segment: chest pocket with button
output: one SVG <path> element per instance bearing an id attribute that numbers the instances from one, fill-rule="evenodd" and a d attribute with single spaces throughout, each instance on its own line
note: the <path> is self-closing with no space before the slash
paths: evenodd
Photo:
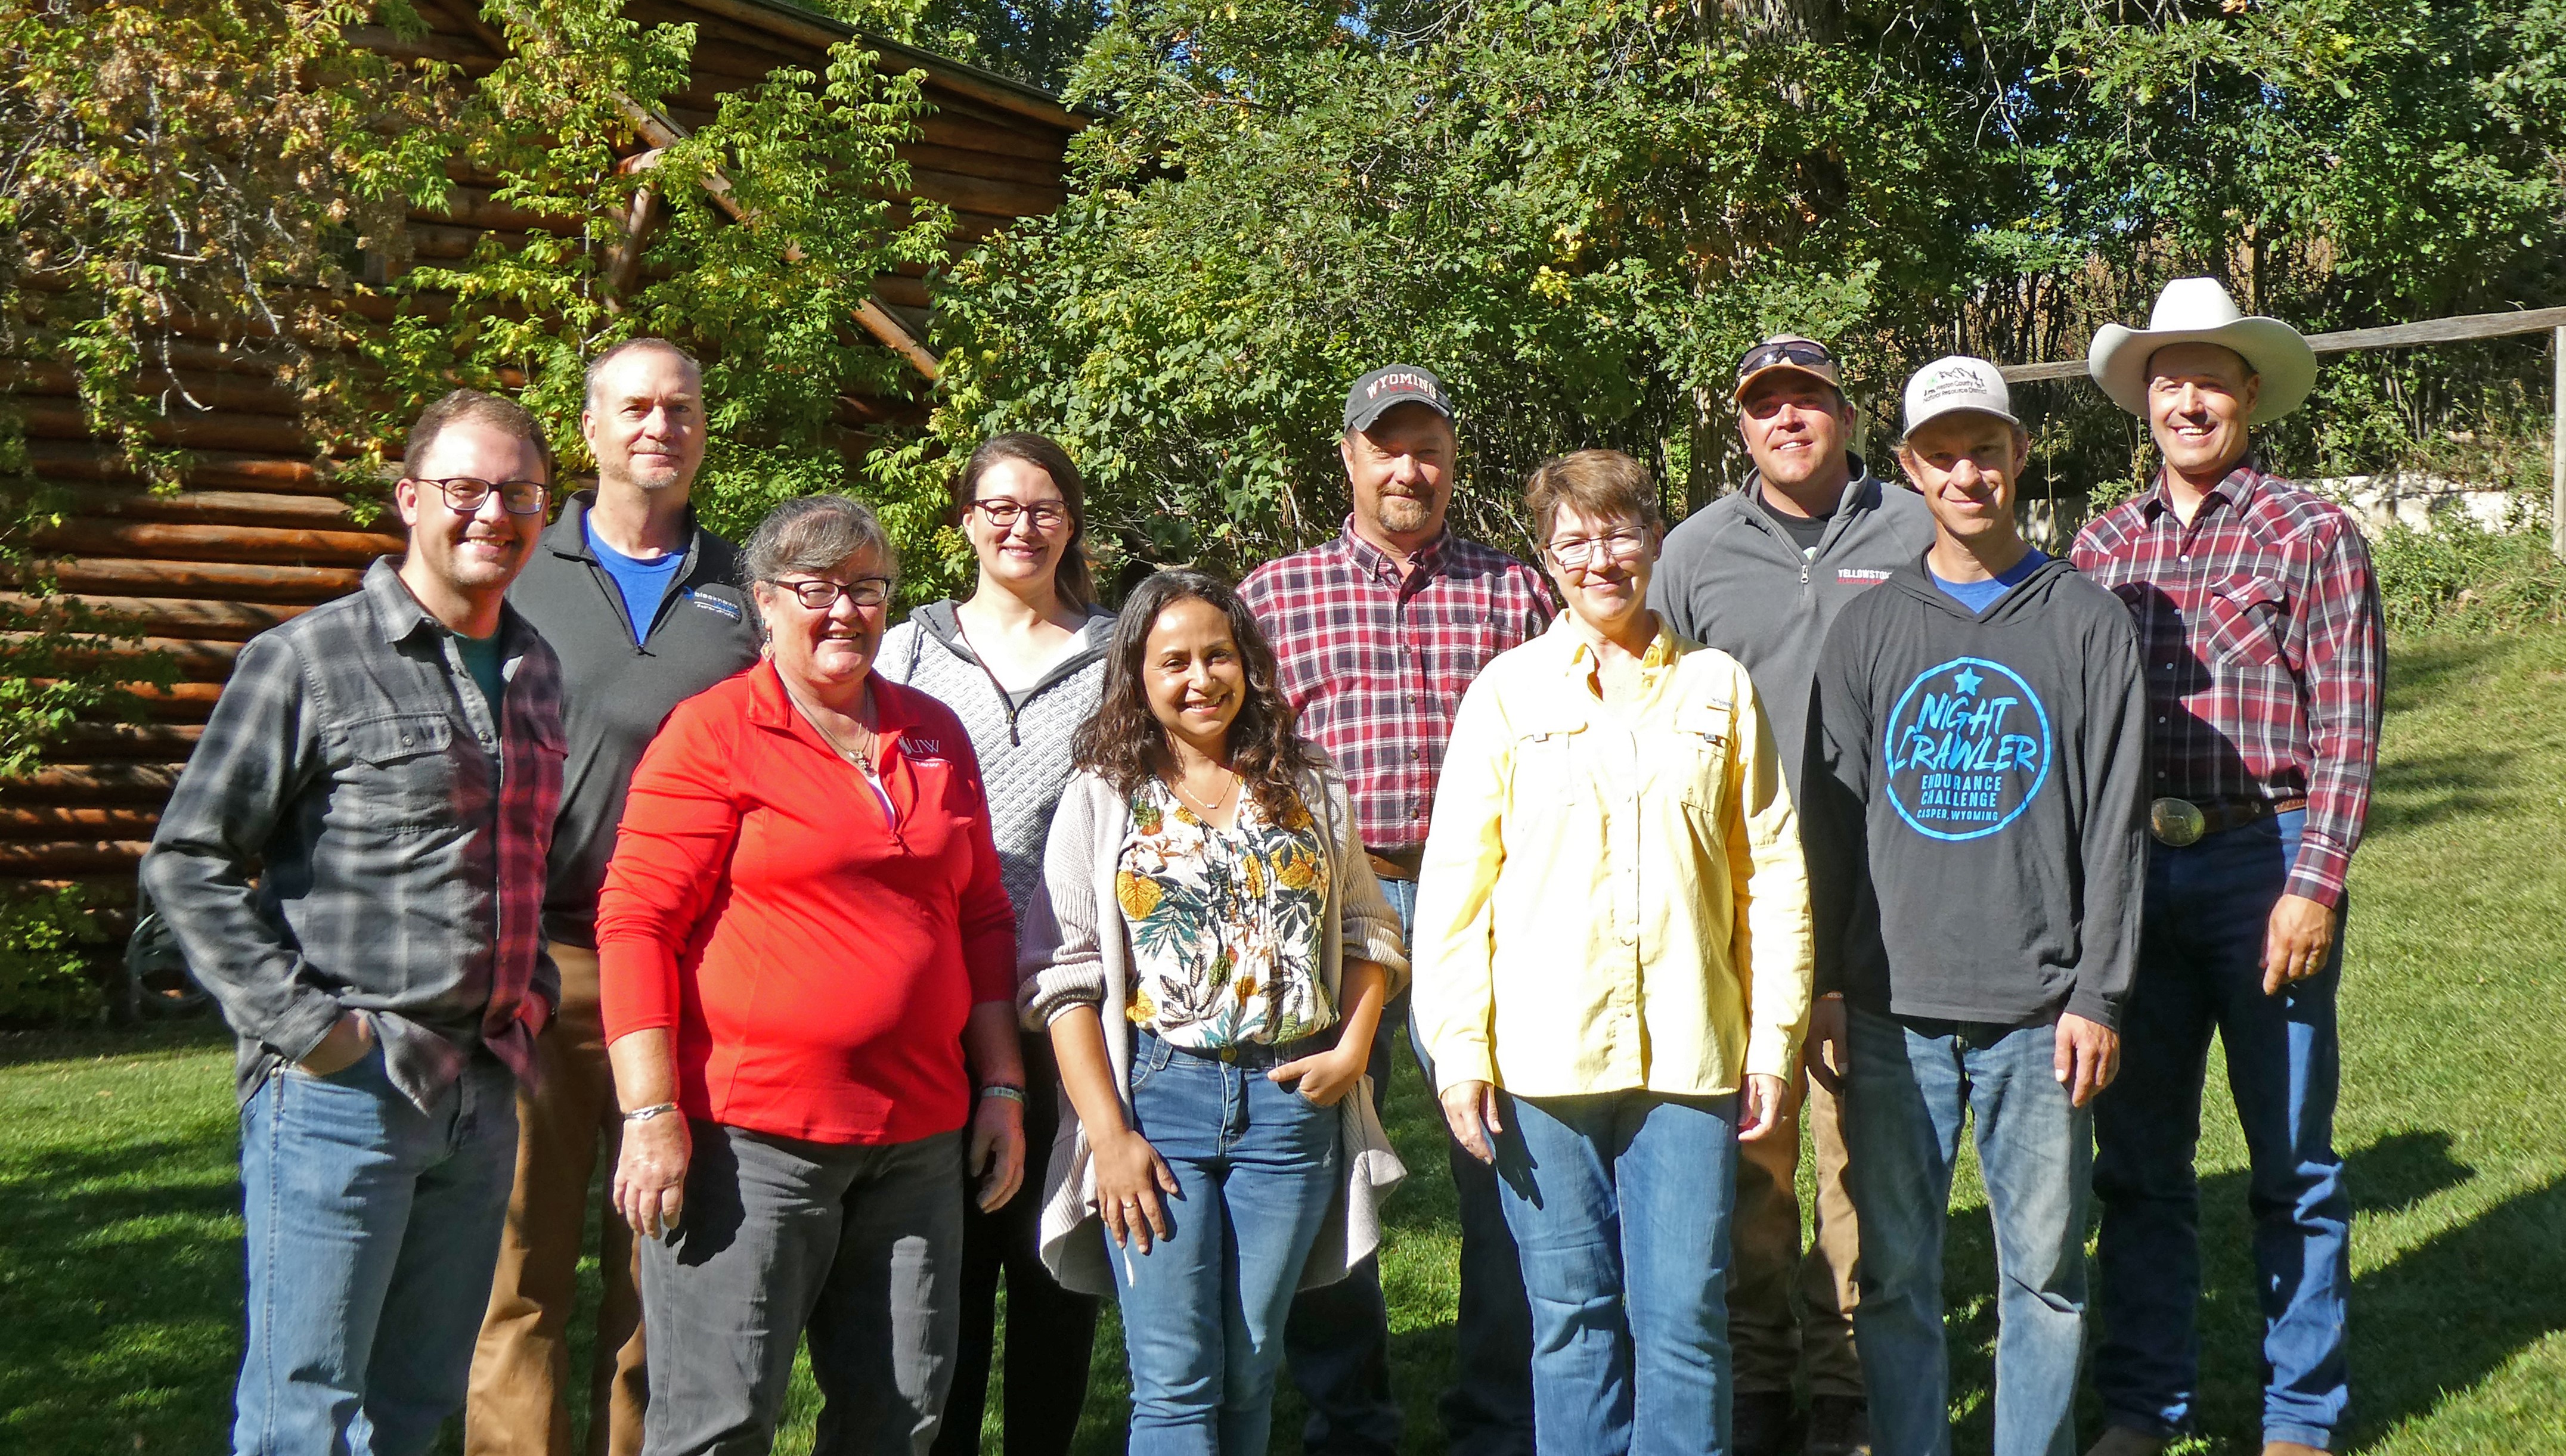
<path id="1" fill-rule="evenodd" d="M 359 827 L 384 832 L 420 833 L 451 824 L 457 819 L 455 768 L 450 751 L 455 731 L 450 718 L 431 714 L 403 714 L 358 721 L 348 728 L 351 758 L 332 808 L 333 818 L 345 817 Z"/>
<path id="2" fill-rule="evenodd" d="M 1586 728 L 1583 723 L 1565 722 L 1521 729 L 1512 756 L 1510 801 L 1514 809 L 1536 817 L 1587 801 L 1592 796 L 1586 767 L 1579 758 L 1579 738 Z"/>
<path id="3" fill-rule="evenodd" d="M 1686 704 L 1677 710 L 1673 728 L 1664 736 L 1670 741 L 1660 747 L 1659 782 L 1662 788 L 1673 791 L 1686 808 L 1705 818 L 1713 830 L 1724 811 L 1724 797 L 1730 757 L 1733 751 L 1736 713 L 1733 705 L 1724 699 Z"/>

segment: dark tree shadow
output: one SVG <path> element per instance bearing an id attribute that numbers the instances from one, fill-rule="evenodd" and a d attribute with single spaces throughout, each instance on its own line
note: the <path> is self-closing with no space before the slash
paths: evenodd
<path id="1" fill-rule="evenodd" d="M 2350 1441 L 2356 1448 L 2438 1405 L 2445 1394 L 2476 1386 L 2521 1348 L 2566 1325 L 2566 1191 L 2554 1183 L 2514 1198 L 2355 1282 L 2351 1320 L 2355 1397 Z M 2201 1179 L 2202 1351 L 2199 1429 L 2216 1453 L 2258 1451 L 2262 1403 L 2261 1336 L 2244 1169 L 2214 1173 Z M 1946 1236 L 1945 1289 L 1954 1406 L 1963 1412 L 1954 1429 L 1954 1450 L 1984 1452 L 1992 1445 L 1993 1346 L 1997 1331 L 1992 1235 L 1983 1207 L 1953 1213 Z M 2475 1171 L 2451 1157 L 2451 1133 L 2426 1129 L 2392 1134 L 2345 1155 L 2357 1218 L 2397 1214 L 2470 1180 Z M 2104 1420 L 2088 1367 L 2079 1424 L 2087 1439 L 2099 1434 Z"/>
<path id="2" fill-rule="evenodd" d="M 2392 749 L 2381 757 L 2374 779 L 2374 792 L 2367 824 L 2367 833 L 2393 835 L 2456 817 L 2481 818 L 2502 813 L 2512 807 L 2517 780 L 2511 772 L 2517 753 L 2499 749 L 2421 756 L 2397 754 Z"/>
<path id="3" fill-rule="evenodd" d="M 221 1444 L 240 1347 L 242 1283 L 235 1150 L 229 1138 L 169 1137 L 54 1154 L 0 1177 L 0 1226 L 8 1230 L 0 1277 L 9 1314 L 0 1340 L 0 1409 L 11 1410 L 10 1430 L 30 1451 L 211 1449 Z"/>

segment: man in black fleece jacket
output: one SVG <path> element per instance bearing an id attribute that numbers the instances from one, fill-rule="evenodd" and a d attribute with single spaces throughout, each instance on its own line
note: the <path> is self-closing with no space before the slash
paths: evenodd
<path id="1" fill-rule="evenodd" d="M 1816 680 L 1817 760 L 1808 771 L 1804 823 L 1817 915 L 1819 989 L 1843 992 L 1846 1023 L 1812 1032 L 1850 1042 L 1844 1112 L 1862 1268 L 1856 1323 L 1878 1456 L 1937 1456 L 1949 1449 L 1941 1292 L 1942 1226 L 1962 1122 L 1970 1117 L 1994 1223 L 1999 1276 L 1995 1456 L 2069 1456 L 2086 1298 L 2084 1244 L 2091 1163 L 2091 1099 L 2117 1071 L 2117 1022 L 2135 965 L 2147 857 L 2142 800 L 2147 709 L 2133 627 L 2117 599 L 2023 542 L 2012 512 L 2029 445 L 1997 370 L 1982 361 L 1953 358 L 1925 366 L 1908 384 L 1901 463 L 1934 515 L 1935 541 L 1924 556 L 1848 607 L 1829 632 Z"/>

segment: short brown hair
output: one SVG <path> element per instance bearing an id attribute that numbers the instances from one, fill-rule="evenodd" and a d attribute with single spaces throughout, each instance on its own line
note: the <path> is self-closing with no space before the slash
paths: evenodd
<path id="1" fill-rule="evenodd" d="M 419 466 L 443 431 L 457 423 L 470 422 L 484 424 L 533 445 L 541 458 L 544 484 L 552 483 L 556 463 L 547 437 L 533 415 L 517 402 L 464 387 L 450 392 L 431 403 L 419 414 L 408 433 L 401 465 L 402 477 L 416 479 Z"/>
<path id="2" fill-rule="evenodd" d="M 1033 432 L 1008 432 L 992 436 L 975 449 L 953 483 L 951 506 L 957 526 L 977 496 L 980 479 L 998 464 L 1011 459 L 1043 470 L 1060 492 L 1069 514 L 1072 535 L 1055 570 L 1054 588 L 1061 598 L 1080 609 L 1093 607 L 1098 599 L 1084 538 L 1085 511 L 1083 477 L 1064 448 L 1049 437 Z"/>
<path id="3" fill-rule="evenodd" d="M 898 554 L 874 511 L 853 497 L 834 494 L 817 494 L 788 500 L 774 507 L 755 527 L 741 551 L 749 585 L 775 581 L 787 573 L 818 573 L 831 571 L 858 554 L 872 553 L 881 564 L 885 575 L 896 584 L 900 570 Z"/>
<path id="4" fill-rule="evenodd" d="M 1546 544 L 1560 506 L 1573 506 L 1581 514 L 1600 521 L 1634 517 L 1647 529 L 1654 531 L 1664 523 L 1655 483 L 1647 466 L 1628 454 L 1612 449 L 1589 449 L 1547 459 L 1531 473 L 1524 490 L 1524 504 L 1535 521 L 1537 543 Z"/>

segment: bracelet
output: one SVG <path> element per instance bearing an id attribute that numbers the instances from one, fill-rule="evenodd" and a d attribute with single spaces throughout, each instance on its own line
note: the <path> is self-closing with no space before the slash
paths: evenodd
<path id="1" fill-rule="evenodd" d="M 1007 1084 L 989 1084 L 977 1089 L 976 1099 L 984 1099 L 994 1096 L 1013 1101 L 1020 1105 L 1028 1105 L 1028 1094 L 1023 1087 Z"/>
<path id="2" fill-rule="evenodd" d="M 678 1104 L 673 1101 L 665 1101 L 637 1109 L 625 1114 L 625 1119 L 628 1124 L 643 1123 L 678 1110 Z"/>

